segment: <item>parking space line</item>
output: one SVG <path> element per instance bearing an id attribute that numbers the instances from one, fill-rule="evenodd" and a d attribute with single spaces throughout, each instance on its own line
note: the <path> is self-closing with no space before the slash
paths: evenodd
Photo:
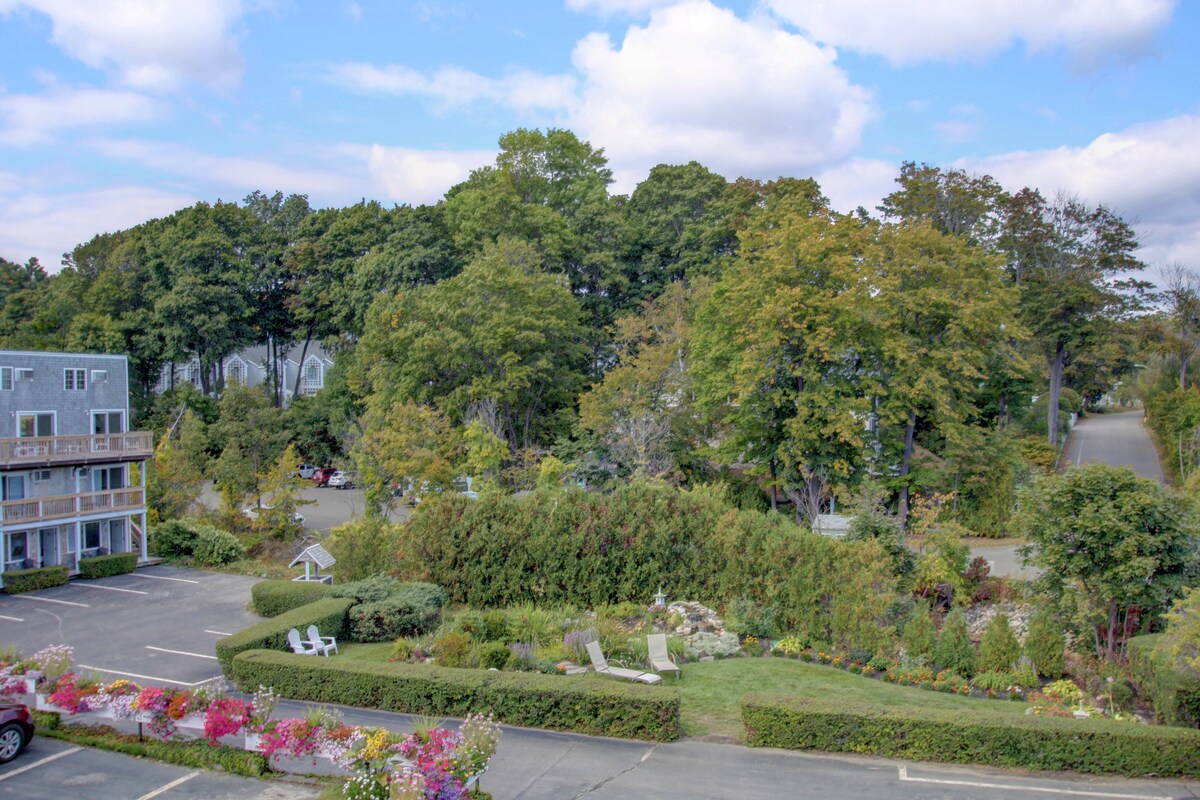
<path id="1" fill-rule="evenodd" d="M 152 646 L 146 646 L 146 649 L 167 653 L 194 657 L 212 660 L 218 660 L 217 657 L 213 656 L 169 649 Z"/>
<path id="2" fill-rule="evenodd" d="M 0 619 L 18 622 L 23 622 L 26 621 L 22 618 L 13 617 L 4 615 L 0 615 Z"/>
<path id="3" fill-rule="evenodd" d="M 86 588 L 97 589 L 144 595 L 148 595 L 148 592 L 137 590 L 127 589 L 96 584 L 76 584 L 80 588 Z"/>
<path id="4" fill-rule="evenodd" d="M 83 664 L 79 664 L 80 668 L 99 672 L 127 677 L 173 684 L 186 687 L 192 687 L 201 685 L 214 680 L 216 676 L 200 681 L 191 683 L 178 680 L 119 671 L 95 667 Z"/>
<path id="5" fill-rule="evenodd" d="M 170 581 L 181 582 L 193 584 L 198 584 L 201 582 L 197 580 L 179 578 L 164 576 L 151 575 L 134 572 L 128 574 L 132 577 Z"/>
<path id="6" fill-rule="evenodd" d="M 179 785 L 201 774 L 201 771 L 194 771 L 164 785 L 141 796 L 136 800 L 150 800 Z"/>
<path id="7" fill-rule="evenodd" d="M 82 748 L 78 747 L 74 747 L 69 749 L 56 753 L 2 775 L 0 775 L 0 781 L 3 781 L 45 764 L 66 756 L 79 752 Z"/>
<path id="8" fill-rule="evenodd" d="M 233 634 L 224 632 L 206 629 L 203 632 L 215 635 L 224 636 L 229 636 Z"/>
<path id="9" fill-rule="evenodd" d="M 912 776 L 908 775 L 906 766 L 900 765 L 898 769 L 899 781 L 941 785 L 1016 791 L 1034 794 L 1052 794 L 1102 798 L 1113 800 L 1171 800 L 1171 798 L 1136 794 L 1115 793 L 1082 789 L 1059 788 L 1031 785 L 1007 784 L 961 780 L 931 778 Z"/>
<path id="10" fill-rule="evenodd" d="M 36 597 L 28 595 L 21 595 L 18 599 L 25 600 L 58 604 L 77 607 L 90 608 L 89 604 L 60 600 L 49 598 Z"/>

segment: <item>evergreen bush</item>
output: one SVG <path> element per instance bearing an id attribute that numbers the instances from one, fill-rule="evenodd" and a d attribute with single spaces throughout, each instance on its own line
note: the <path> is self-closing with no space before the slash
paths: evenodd
<path id="1" fill-rule="evenodd" d="M 934 662 L 943 669 L 949 669 L 961 676 L 970 677 L 976 673 L 976 656 L 974 647 L 969 637 L 969 632 L 965 616 L 961 608 L 955 608 L 946 616 L 933 653 Z"/>
<path id="2" fill-rule="evenodd" d="M 9 595 L 34 591 L 55 586 L 65 585 L 69 579 L 68 567 L 60 565 L 51 567 L 4 571 L 2 575 L 4 589 Z"/>
<path id="3" fill-rule="evenodd" d="M 331 585 L 313 582 L 301 582 L 286 580 L 263 580 L 251 586 L 252 605 L 254 612 L 261 616 L 269 618 L 329 596 L 332 589 Z"/>
<path id="4" fill-rule="evenodd" d="M 903 630 L 902 639 L 908 656 L 929 661 L 933 659 L 933 654 L 936 643 L 936 629 L 930 614 L 930 609 L 927 603 L 920 601 L 914 605 L 910 616 Z"/>
<path id="5" fill-rule="evenodd" d="M 981 672 L 998 671 L 1013 671 L 1021 653 L 1020 646 L 1013 632 L 1007 614 L 997 613 L 988 624 L 982 636 L 979 649 L 978 668 Z"/>
<path id="6" fill-rule="evenodd" d="M 93 579 L 131 573 L 137 568 L 137 553 L 119 553 L 79 559 L 79 578 L 84 579 Z"/>
<path id="7" fill-rule="evenodd" d="M 1065 639 L 1062 632 L 1054 622 L 1049 612 L 1043 610 L 1036 613 L 1030 622 L 1024 647 L 1025 654 L 1031 660 L 1039 675 L 1053 679 L 1060 678 L 1064 672 Z"/>

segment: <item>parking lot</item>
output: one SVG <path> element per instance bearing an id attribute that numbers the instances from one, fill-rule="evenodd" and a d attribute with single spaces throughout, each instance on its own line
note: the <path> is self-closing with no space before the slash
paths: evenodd
<path id="1" fill-rule="evenodd" d="M 27 656 L 52 643 L 73 646 L 75 667 L 114 679 L 121 676 L 145 685 L 198 686 L 220 675 L 214 647 L 219 639 L 260 620 L 246 609 L 256 578 L 188 570 L 159 565 L 124 575 L 89 581 L 72 581 L 67 585 L 23 595 L 0 596 L 0 644 L 15 645 Z"/>
<path id="2" fill-rule="evenodd" d="M 28 748 L 20 757 L 0 768 L 0 798 L 20 798 L 24 800 L 57 800 L 86 797 L 90 800 L 182 800 L 186 798 L 218 800 L 307 800 L 317 797 L 319 791 L 311 786 L 276 781 L 271 782 L 179 767 L 108 752 L 79 747 L 65 742 L 35 736 Z"/>

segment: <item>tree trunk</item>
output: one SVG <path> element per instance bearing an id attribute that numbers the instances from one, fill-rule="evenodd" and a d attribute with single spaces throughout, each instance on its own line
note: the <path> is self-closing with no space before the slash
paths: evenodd
<path id="1" fill-rule="evenodd" d="M 1053 358 L 1049 360 L 1050 374 L 1050 381 L 1047 416 L 1048 432 L 1048 443 L 1056 446 L 1059 442 L 1058 414 L 1064 364 L 1064 348 L 1060 343 L 1056 348 Z"/>
<path id="2" fill-rule="evenodd" d="M 1188 363 L 1189 358 L 1181 356 L 1180 360 L 1179 375 L 1179 386 L 1180 390 L 1186 389 L 1186 382 Z"/>
<path id="3" fill-rule="evenodd" d="M 917 416 L 915 408 L 910 408 L 904 438 L 904 443 L 899 476 L 902 482 L 900 489 L 898 515 L 902 530 L 907 531 L 907 526 L 909 511 L 909 488 L 905 480 L 910 473 L 911 463 L 914 447 L 915 427 Z"/>
<path id="4" fill-rule="evenodd" d="M 1007 397 L 1004 393 L 999 396 L 997 431 L 1003 431 L 1006 426 L 1007 406 Z"/>
<path id="5" fill-rule="evenodd" d="M 312 337 L 312 330 L 311 327 L 307 329 L 305 338 L 299 358 L 299 365 L 293 391 L 293 398 L 299 397 L 304 368 L 304 362 L 307 350 Z"/>
<path id="6" fill-rule="evenodd" d="M 771 511 L 776 511 L 778 507 L 778 501 L 777 478 L 778 464 L 775 459 L 771 459 L 769 463 L 770 477 L 771 481 L 770 488 L 770 505 Z"/>

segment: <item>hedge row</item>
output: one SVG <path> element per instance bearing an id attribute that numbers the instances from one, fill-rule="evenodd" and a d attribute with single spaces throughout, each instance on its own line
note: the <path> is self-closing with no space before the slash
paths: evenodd
<path id="1" fill-rule="evenodd" d="M 251 586 L 252 602 L 254 611 L 261 616 L 271 618 L 329 596 L 332 587 L 326 584 L 313 582 L 299 582 L 287 580 L 265 580 Z"/>
<path id="2" fill-rule="evenodd" d="M 326 598 L 289 611 L 240 631 L 217 642 L 216 653 L 224 674 L 230 677 L 234 656 L 244 651 L 262 648 L 291 651 L 287 639 L 288 629 L 297 628 L 304 634 L 308 625 L 315 624 L 323 636 L 341 636 L 344 630 L 348 611 L 354 600 L 340 598 Z"/>
<path id="3" fill-rule="evenodd" d="M 92 579 L 130 573 L 136 569 L 138 554 L 130 552 L 106 555 L 79 559 L 79 577 L 85 579 Z"/>
<path id="4" fill-rule="evenodd" d="M 564 678 L 560 676 L 515 672 L 499 672 L 397 663 L 380 663 L 295 655 L 269 650 L 256 650 L 239 654 L 233 661 L 232 679 L 241 691 L 252 692 L 260 685 L 268 685 L 285 698 L 435 716 L 463 717 L 472 712 L 491 712 L 498 721 L 508 724 L 571 731 L 584 734 L 667 742 L 681 736 L 679 691 L 671 688 L 624 684 L 597 677 Z"/>
<path id="5" fill-rule="evenodd" d="M 18 594 L 66 584 L 68 580 L 68 572 L 67 567 L 62 565 L 49 567 L 19 570 L 4 571 L 2 577 L 5 591 L 9 594 Z"/>
<path id="6" fill-rule="evenodd" d="M 751 694 L 742 698 L 741 706 L 747 744 L 756 746 L 860 753 L 892 758 L 982 764 L 1011 768 L 1141 776 L 1200 776 L 1200 732 L 1106 720 L 1082 720 L 1048 717 L 1017 716 L 981 709 L 969 715 L 932 708 L 886 708 L 787 696 Z"/>
<path id="7" fill-rule="evenodd" d="M 1165 724 L 1200 728 L 1200 677 L 1185 674 L 1174 668 L 1164 658 L 1154 653 L 1162 634 L 1151 634 L 1130 638 L 1128 651 L 1130 671 L 1141 695 L 1152 701 L 1159 721 Z"/>

